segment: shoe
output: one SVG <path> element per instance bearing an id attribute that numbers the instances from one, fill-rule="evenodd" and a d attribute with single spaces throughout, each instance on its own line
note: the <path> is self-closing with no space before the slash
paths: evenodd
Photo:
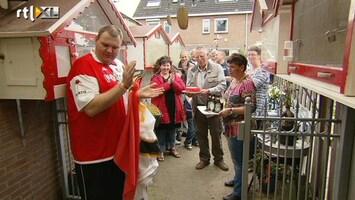
<path id="1" fill-rule="evenodd" d="M 175 143 L 175 145 L 180 145 L 181 143 L 181 141 L 176 140 Z"/>
<path id="2" fill-rule="evenodd" d="M 229 169 L 227 165 L 222 161 L 217 161 L 219 162 L 214 162 L 214 166 L 215 165 L 220 168 L 220 169 L 224 171 L 228 171 Z"/>
<path id="3" fill-rule="evenodd" d="M 197 142 L 191 144 L 194 145 L 192 146 L 199 147 L 199 143 Z"/>
<path id="4" fill-rule="evenodd" d="M 181 137 L 186 137 L 187 136 L 187 132 L 183 131 L 181 135 L 183 136 Z"/>
<path id="5" fill-rule="evenodd" d="M 164 154 L 163 153 L 159 153 L 159 154 L 157 158 L 158 161 L 163 162 L 164 160 Z"/>
<path id="6" fill-rule="evenodd" d="M 198 170 L 202 169 L 210 164 L 209 162 L 204 161 L 200 161 L 196 166 L 195 168 Z"/>
<path id="7" fill-rule="evenodd" d="M 230 181 L 226 181 L 224 184 L 225 186 L 230 187 L 234 187 L 235 183 L 235 181 L 233 180 L 228 180 Z"/>
<path id="8" fill-rule="evenodd" d="M 235 196 L 234 193 L 232 193 L 228 195 L 224 197 L 223 196 L 223 200 L 241 200 L 241 197 L 239 196 Z"/>
<path id="9" fill-rule="evenodd" d="M 170 154 L 174 156 L 176 158 L 180 158 L 180 156 L 179 152 L 175 149 L 170 149 Z"/>
<path id="10" fill-rule="evenodd" d="M 184 147 L 188 150 L 192 150 L 192 145 L 187 143 L 183 145 L 185 146 Z"/>

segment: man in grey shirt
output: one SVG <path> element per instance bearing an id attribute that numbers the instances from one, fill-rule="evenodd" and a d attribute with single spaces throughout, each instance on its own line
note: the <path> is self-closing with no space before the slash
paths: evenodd
<path id="1" fill-rule="evenodd" d="M 202 89 L 200 93 L 192 95 L 188 94 L 193 97 L 192 106 L 195 116 L 194 116 L 197 132 L 198 140 L 200 147 L 200 154 L 199 152 L 200 162 L 195 166 L 198 170 L 202 169 L 210 164 L 211 155 L 209 145 L 208 133 L 210 133 L 212 141 L 212 154 L 214 158 L 214 164 L 222 170 L 227 171 L 228 167 L 223 160 L 223 154 L 221 139 L 222 130 L 223 132 L 221 121 L 218 116 L 207 116 L 201 113 L 197 108 L 197 106 L 205 106 L 209 94 L 222 94 L 226 89 L 226 81 L 223 69 L 220 65 L 208 61 L 208 52 L 206 48 L 202 47 L 197 47 L 195 51 L 196 61 L 197 59 L 197 65 L 188 70 L 186 87 L 199 87 Z"/>

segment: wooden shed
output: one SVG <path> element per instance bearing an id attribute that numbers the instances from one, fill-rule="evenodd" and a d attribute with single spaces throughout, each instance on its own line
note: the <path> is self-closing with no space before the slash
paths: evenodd
<path id="1" fill-rule="evenodd" d="M 152 76 L 153 72 L 154 65 L 157 59 L 165 55 L 169 56 L 169 46 L 171 42 L 169 37 L 162 26 L 163 25 L 158 25 L 154 26 L 138 26 L 130 27 L 130 30 L 134 36 L 137 43 L 136 47 L 132 46 L 127 46 L 127 61 L 133 60 L 137 60 L 137 70 L 144 70 L 143 81 L 143 86 L 149 83 Z"/>
<path id="2" fill-rule="evenodd" d="M 66 78 L 73 62 L 79 57 L 93 50 L 95 46 L 95 39 L 97 32 L 102 26 L 110 24 L 116 25 L 123 31 L 124 37 L 123 42 L 125 46 L 135 45 L 135 40 L 124 20 L 114 5 L 111 0 L 49 0 L 43 1 L 30 0 L 26 1 L 8 1 L 8 9 L 0 9 L 0 99 L 44 99 L 48 101 L 65 96 L 65 88 Z M 120 59 L 126 63 L 126 47 L 120 52 Z"/>
<path id="3" fill-rule="evenodd" d="M 180 60 L 180 54 L 185 48 L 185 43 L 180 33 L 178 33 L 169 35 L 170 36 L 170 40 L 171 42 L 169 46 L 169 54 L 172 59 L 173 63 L 173 64 L 177 66 Z"/>

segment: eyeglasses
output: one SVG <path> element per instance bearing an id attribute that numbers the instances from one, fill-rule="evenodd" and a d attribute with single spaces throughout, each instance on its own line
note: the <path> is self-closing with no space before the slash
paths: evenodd
<path id="1" fill-rule="evenodd" d="M 239 67 L 241 66 L 233 63 L 229 63 L 231 64 L 228 64 L 228 67 L 232 69 L 237 69 L 235 68 Z"/>
<path id="2" fill-rule="evenodd" d="M 258 54 L 254 53 L 250 53 L 252 54 L 248 54 L 248 56 L 258 56 Z"/>
<path id="3" fill-rule="evenodd" d="M 206 56 L 202 55 L 197 56 L 196 54 L 195 58 L 197 59 L 201 59 L 205 57 Z"/>

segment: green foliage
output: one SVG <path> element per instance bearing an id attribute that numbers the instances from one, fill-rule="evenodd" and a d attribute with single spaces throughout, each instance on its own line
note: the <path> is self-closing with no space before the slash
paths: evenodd
<path id="1" fill-rule="evenodd" d="M 286 81 L 284 82 L 283 82 L 281 86 L 278 86 L 274 83 L 271 87 L 270 86 L 268 91 L 269 97 L 270 99 L 275 100 L 282 100 L 284 105 L 286 106 L 290 106 L 291 108 L 293 101 L 293 86 L 291 82 Z"/>
<path id="2" fill-rule="evenodd" d="M 238 52 L 239 53 L 246 57 L 247 59 L 248 57 L 248 56 L 247 52 L 246 52 L 241 49 L 239 49 Z"/>
<path id="3" fill-rule="evenodd" d="M 285 93 L 281 91 L 278 87 L 274 85 L 275 86 L 271 86 L 268 91 L 269 94 L 269 98 L 273 100 L 279 100 L 284 94 L 285 96 Z"/>
<path id="4" fill-rule="evenodd" d="M 249 160 L 249 168 L 250 168 L 254 169 L 254 161 L 255 159 L 255 171 L 258 177 L 262 179 L 263 180 L 270 178 L 276 178 L 276 174 L 278 178 L 278 179 L 282 179 L 284 170 L 286 175 L 286 179 L 290 178 L 292 172 L 291 167 L 282 163 L 277 163 L 275 159 L 276 158 L 273 158 L 269 159 L 268 154 L 259 152 L 254 155 L 254 159 L 253 159 Z M 264 169 L 261 171 L 262 167 Z"/>

